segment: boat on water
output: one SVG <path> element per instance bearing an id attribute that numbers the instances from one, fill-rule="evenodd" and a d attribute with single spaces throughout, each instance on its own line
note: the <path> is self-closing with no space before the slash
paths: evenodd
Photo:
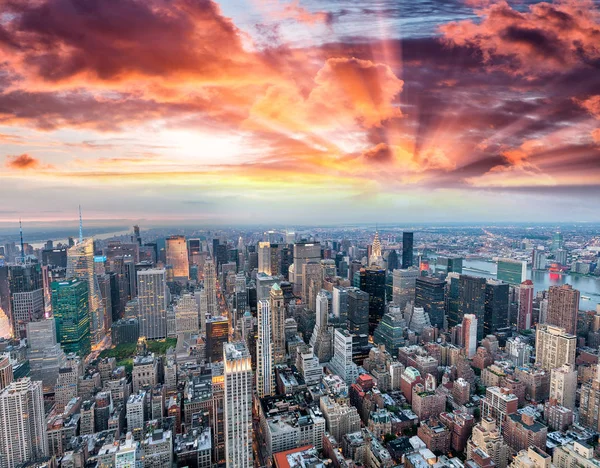
<path id="1" fill-rule="evenodd" d="M 592 298 L 588 296 L 584 296 L 582 295 L 581 297 L 583 300 L 590 301 L 591 299 Z"/>

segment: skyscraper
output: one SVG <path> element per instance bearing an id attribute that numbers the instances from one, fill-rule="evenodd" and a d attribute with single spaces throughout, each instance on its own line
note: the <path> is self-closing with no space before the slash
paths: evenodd
<path id="1" fill-rule="evenodd" d="M 347 288 L 347 303 L 348 307 L 347 324 L 347 329 L 353 334 L 363 334 L 368 335 L 369 331 L 369 294 L 357 288 Z"/>
<path id="2" fill-rule="evenodd" d="M 180 281 L 187 282 L 189 279 L 189 260 L 187 242 L 185 236 L 179 235 L 171 236 L 166 239 L 166 264 L 172 266 L 173 276 L 176 281 Z"/>
<path id="3" fill-rule="evenodd" d="M 365 268 L 360 270 L 360 289 L 369 295 L 369 334 L 372 335 L 385 312 L 386 292 L 386 270 L 375 267 Z"/>
<path id="4" fill-rule="evenodd" d="M 303 266 L 307 263 L 312 262 L 320 262 L 321 258 L 321 246 L 319 242 L 315 243 L 302 242 L 294 244 L 293 265 L 294 277 L 289 278 L 294 285 L 294 292 L 298 294 L 302 293 L 304 281 L 304 270 Z"/>
<path id="5" fill-rule="evenodd" d="M 486 279 L 467 275 L 460 275 L 459 280 L 459 313 L 466 314 L 472 314 L 476 316 L 477 320 L 477 339 L 480 340 L 484 338 L 485 304 Z"/>
<path id="6" fill-rule="evenodd" d="M 204 290 L 206 294 L 207 303 L 207 307 L 206 312 L 211 316 L 218 316 L 217 290 L 216 279 L 216 272 L 215 265 L 213 262 L 206 260 L 204 267 Z"/>
<path id="7" fill-rule="evenodd" d="M 86 239 L 80 238 L 79 242 L 67 250 L 67 278 L 77 278 L 86 282 L 88 286 L 88 301 L 89 307 L 91 336 L 93 345 L 101 342 L 105 336 L 104 329 L 104 313 L 97 280 L 95 276 L 95 272 L 93 238 Z"/>
<path id="8" fill-rule="evenodd" d="M 166 271 L 163 269 L 150 269 L 137 272 L 138 284 L 139 317 L 140 335 L 149 339 L 158 339 L 165 338 L 167 334 L 167 328 L 166 311 L 168 303 L 168 290 L 166 284 Z"/>
<path id="9" fill-rule="evenodd" d="M 553 234 L 552 243 L 552 250 L 555 251 L 564 247 L 564 240 L 563 235 L 561 232 L 557 232 Z"/>
<path id="10" fill-rule="evenodd" d="M 7 468 L 14 468 L 25 462 L 38 461 L 49 454 L 47 436 L 42 389 L 42 383 L 38 381 L 31 381 L 28 377 L 13 382 L 0 393 L 0 466 Z"/>
<path id="11" fill-rule="evenodd" d="M 413 232 L 403 232 L 402 255 L 402 269 L 406 269 L 413 266 Z"/>
<path id="12" fill-rule="evenodd" d="M 223 344 L 228 342 L 229 336 L 229 322 L 227 318 L 222 316 L 215 317 L 212 317 L 206 320 L 206 349 L 205 353 L 207 362 L 220 362 L 223 358 Z"/>
<path id="13" fill-rule="evenodd" d="M 228 468 L 253 468 L 253 458 L 252 443 L 253 439 L 252 422 L 252 375 L 250 354 L 244 342 L 225 343 L 223 349 L 225 388 L 225 457 Z"/>
<path id="14" fill-rule="evenodd" d="M 56 319 L 53 317 L 36 322 L 31 322 L 27 325 L 28 347 L 27 357 L 28 357 L 31 370 L 31 376 L 34 380 L 38 380 L 42 381 L 44 393 L 53 393 L 55 388 L 59 370 L 65 363 L 65 356 L 63 351 L 57 341 L 56 332 Z"/>
<path id="15" fill-rule="evenodd" d="M 76 353 L 82 358 L 88 355 L 91 350 L 90 324 L 88 284 L 85 280 L 73 279 L 61 282 L 53 282 L 51 286 L 52 290 L 52 306 L 54 317 L 56 324 L 56 338 L 66 353 Z"/>
<path id="16" fill-rule="evenodd" d="M 256 349 L 257 356 L 256 357 L 257 366 L 256 371 L 256 381 L 257 395 L 261 398 L 269 395 L 273 395 L 275 386 L 274 378 L 273 351 L 273 347 L 271 327 L 271 319 L 270 302 L 267 300 L 259 300 L 257 310 L 258 332 L 258 339 Z"/>
<path id="17" fill-rule="evenodd" d="M 420 276 L 420 271 L 416 268 L 394 270 L 392 274 L 392 301 L 402 309 L 404 309 L 409 301 L 415 301 L 415 295 L 416 281 Z"/>
<path id="18" fill-rule="evenodd" d="M 446 295 L 445 306 L 448 324 L 449 328 L 455 327 L 462 322 L 462 316 L 460 312 L 460 275 L 457 273 L 449 273 L 446 279 Z"/>
<path id="19" fill-rule="evenodd" d="M 39 264 L 24 264 L 8 266 L 7 273 L 8 288 L 10 296 L 9 310 L 7 309 L 15 337 L 22 338 L 26 336 L 26 326 L 29 322 L 39 320 L 44 317 L 44 296 L 42 271 Z"/>
<path id="20" fill-rule="evenodd" d="M 399 263 L 399 259 L 397 251 L 394 249 L 390 251 L 389 252 L 387 259 L 387 267 L 388 271 L 392 271 L 399 268 L 400 264 Z"/>
<path id="21" fill-rule="evenodd" d="M 577 385 L 577 372 L 574 366 L 566 364 L 562 366 L 551 370 L 550 391 L 550 398 L 556 400 L 558 404 L 573 411 L 575 410 L 575 406 Z"/>
<path id="22" fill-rule="evenodd" d="M 577 329 L 577 316 L 580 298 L 580 292 L 567 284 L 559 286 L 550 286 L 548 294 L 548 307 L 547 320 L 548 324 L 564 328 L 568 334 L 575 334 Z"/>
<path id="23" fill-rule="evenodd" d="M 316 324 L 310 339 L 309 344 L 314 350 L 314 354 L 318 357 L 320 362 L 327 362 L 331 359 L 332 353 L 332 337 L 328 327 L 329 304 L 330 302 L 329 298 L 331 297 L 328 291 L 322 290 L 317 294 L 316 301 Z"/>
<path id="24" fill-rule="evenodd" d="M 484 318 L 483 335 L 493 334 L 502 328 L 509 327 L 509 284 L 498 280 L 488 279 L 485 286 L 485 311 Z"/>
<path id="25" fill-rule="evenodd" d="M 271 327 L 273 339 L 273 360 L 274 364 L 280 364 L 285 363 L 286 359 L 285 322 L 285 304 L 283 292 L 279 284 L 275 283 L 271 289 L 269 298 L 271 321 Z"/>
<path id="26" fill-rule="evenodd" d="M 506 258 L 498 259 L 497 268 L 497 279 L 516 286 L 526 280 L 527 272 L 527 262 Z"/>
<path id="27" fill-rule="evenodd" d="M 441 279 L 433 277 L 417 277 L 415 284 L 415 307 L 422 307 L 429 316 L 432 326 L 436 327 L 441 330 L 444 326 L 445 304 L 445 281 Z"/>
<path id="28" fill-rule="evenodd" d="M 519 302 L 518 306 L 517 329 L 520 330 L 530 330 L 532 323 L 533 304 L 534 290 L 534 286 L 532 280 L 527 280 L 522 282 L 519 288 Z"/>
<path id="29" fill-rule="evenodd" d="M 463 340 L 465 351 L 466 356 L 470 359 L 474 357 L 477 349 L 477 339 L 478 321 L 477 317 L 473 314 L 464 314 L 462 324 Z"/>

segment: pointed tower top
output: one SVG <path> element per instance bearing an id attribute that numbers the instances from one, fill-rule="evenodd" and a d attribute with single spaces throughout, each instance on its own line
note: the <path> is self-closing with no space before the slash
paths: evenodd
<path id="1" fill-rule="evenodd" d="M 21 219 L 19 219 L 20 231 L 20 238 L 21 254 L 21 258 L 23 263 L 25 263 L 25 256 L 24 245 L 23 236 L 22 223 Z"/>

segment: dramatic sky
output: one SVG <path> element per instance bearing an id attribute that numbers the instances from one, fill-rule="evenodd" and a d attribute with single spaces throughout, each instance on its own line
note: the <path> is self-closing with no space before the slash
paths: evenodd
<path id="1" fill-rule="evenodd" d="M 32 222 L 75 219 L 79 203 L 88 219 L 109 220 L 181 221 L 297 224 L 334 222 L 489 221 L 599 221 L 600 213 L 600 1 L 574 0 L 549 2 L 464 0 L 55 0 L 0 0 L 0 224 L 20 218 Z"/>

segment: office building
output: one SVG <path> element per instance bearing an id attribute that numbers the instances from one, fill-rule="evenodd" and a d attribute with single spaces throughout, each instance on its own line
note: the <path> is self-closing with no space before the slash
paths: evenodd
<path id="1" fill-rule="evenodd" d="M 31 322 L 27 324 L 28 347 L 27 358 L 28 356 L 31 371 L 30 375 L 32 379 L 42 381 L 43 389 L 43 393 L 53 393 L 56 385 L 59 369 L 65 365 L 65 355 L 60 345 L 57 341 L 55 317 L 36 322 Z"/>
<path id="2" fill-rule="evenodd" d="M 577 340 L 576 336 L 566 333 L 566 329 L 548 325 L 538 324 L 536 334 L 536 365 L 548 371 L 563 366 L 564 364 L 571 365 L 575 365 L 576 344 Z"/>
<path id="3" fill-rule="evenodd" d="M 167 334 L 167 325 L 166 312 L 169 299 L 168 297 L 169 293 L 166 283 L 166 271 L 163 269 L 150 269 L 137 272 L 138 285 L 139 319 L 140 335 L 149 339 L 159 339 L 166 338 Z"/>
<path id="4" fill-rule="evenodd" d="M 14 334 L 17 338 L 22 338 L 26 337 L 26 326 L 29 322 L 39 320 L 44 317 L 45 306 L 44 299 L 44 287 L 42 270 L 39 264 L 25 264 L 21 265 L 11 265 L 6 268 L 6 278 L 10 300 L 7 310 Z"/>
<path id="5" fill-rule="evenodd" d="M 0 466 L 7 468 L 15 468 L 26 462 L 40 461 L 49 454 L 42 388 L 42 383 L 38 381 L 32 381 L 26 377 L 11 383 L 0 392 Z"/>
<path id="6" fill-rule="evenodd" d="M 546 270 L 547 258 L 546 252 L 543 246 L 538 247 L 533 249 L 532 254 L 532 270 L 536 271 Z"/>
<path id="7" fill-rule="evenodd" d="M 314 349 L 310 346 L 303 343 L 296 347 L 296 358 L 295 363 L 296 367 L 302 376 L 307 385 L 313 385 L 319 383 L 323 375 L 323 369 L 319 362 L 318 358 L 314 353 Z"/>
<path id="8" fill-rule="evenodd" d="M 576 334 L 577 326 L 577 315 L 579 307 L 580 296 L 580 292 L 567 284 L 559 286 L 550 286 L 548 293 L 548 302 L 547 323 L 554 326 L 564 328 L 567 333 Z"/>
<path id="9" fill-rule="evenodd" d="M 385 310 L 386 296 L 386 270 L 374 266 L 369 268 L 364 268 L 360 270 L 360 289 L 369 295 L 369 334 L 372 335 L 384 314 Z"/>
<path id="10" fill-rule="evenodd" d="M 257 307 L 258 313 L 258 339 L 256 349 L 257 356 L 256 357 L 257 366 L 256 373 L 256 386 L 259 399 L 265 396 L 274 394 L 275 382 L 273 356 L 273 346 L 271 326 L 272 324 L 271 319 L 270 302 L 266 300 L 260 300 Z"/>
<path id="11" fill-rule="evenodd" d="M 527 262 L 523 261 L 505 258 L 499 258 L 497 264 L 497 279 L 512 285 L 518 285 L 527 279 Z"/>
<path id="12" fill-rule="evenodd" d="M 509 326 L 509 284 L 498 280 L 488 279 L 485 286 L 484 323 L 483 330 L 484 336 L 496 333 L 498 330 Z"/>
<path id="13" fill-rule="evenodd" d="M 216 271 L 214 262 L 206 260 L 204 267 L 204 292 L 206 296 L 206 309 L 205 314 L 212 316 L 218 316 L 219 314 L 217 296 Z M 201 321 L 202 319 L 202 309 L 201 311 Z"/>
<path id="14" fill-rule="evenodd" d="M 449 273 L 446 279 L 446 301 L 445 305 L 448 327 L 450 329 L 459 325 L 462 321 L 462 315 L 460 309 L 460 275 L 457 273 Z"/>
<path id="15" fill-rule="evenodd" d="M 486 279 L 467 275 L 460 275 L 459 280 L 459 311 L 463 314 L 472 314 L 476 316 L 477 320 L 477 339 L 480 340 L 484 337 Z"/>
<path id="16" fill-rule="evenodd" d="M 283 292 L 278 283 L 274 283 L 270 291 L 269 300 L 271 323 L 271 328 L 273 340 L 273 364 L 281 364 L 286 362 L 286 351 L 285 347 L 286 343 L 285 338 L 285 301 Z"/>
<path id="17" fill-rule="evenodd" d="M 420 271 L 416 268 L 409 269 L 394 270 L 392 274 L 392 299 L 393 303 L 399 306 L 403 310 L 408 302 L 415 300 L 416 281 L 420 276 Z"/>
<path id="18" fill-rule="evenodd" d="M 332 356 L 332 337 L 328 325 L 330 295 L 327 291 L 323 290 L 317 294 L 316 303 L 316 324 L 309 342 L 320 362 L 328 362 Z"/>
<path id="19" fill-rule="evenodd" d="M 432 326 L 436 327 L 441 330 L 444 328 L 445 304 L 445 281 L 439 278 L 431 277 L 417 277 L 415 284 L 415 307 L 422 307 L 428 315 Z"/>
<path id="20" fill-rule="evenodd" d="M 290 282 L 292 282 L 294 286 L 294 293 L 298 295 L 302 293 L 304 286 L 304 265 L 313 262 L 318 263 L 321 259 L 321 247 L 320 243 L 314 243 L 300 242 L 294 244 L 293 278 L 290 274 Z"/>
<path id="21" fill-rule="evenodd" d="M 223 360 L 223 344 L 227 343 L 229 336 L 229 322 L 227 317 L 220 316 L 216 317 L 208 318 L 206 322 L 206 349 L 205 353 L 207 361 L 214 362 L 219 362 Z"/>
<path id="22" fill-rule="evenodd" d="M 326 423 L 326 430 L 332 435 L 336 441 L 341 441 L 344 435 L 360 430 L 361 425 L 361 421 L 356 407 L 350 405 L 337 402 L 330 396 L 322 396 L 319 401 L 320 408 Z"/>
<path id="23" fill-rule="evenodd" d="M 353 353 L 353 336 L 347 330 L 341 329 L 335 329 L 334 334 L 334 347 L 333 356 L 329 364 L 330 369 L 344 380 L 348 386 L 355 382 L 358 377 L 358 366 L 352 361 Z"/>
<path id="24" fill-rule="evenodd" d="M 477 349 L 477 337 L 478 321 L 477 317 L 473 314 L 464 314 L 463 319 L 462 325 L 463 341 L 464 347 L 467 358 L 471 359 L 475 356 Z"/>
<path id="25" fill-rule="evenodd" d="M 165 242 L 166 246 L 166 264 L 171 266 L 174 280 L 186 283 L 189 279 L 189 266 L 188 245 L 184 235 L 175 235 L 167 238 Z"/>
<path id="26" fill-rule="evenodd" d="M 54 317 L 56 325 L 56 336 L 65 353 L 76 353 L 82 358 L 88 355 L 91 350 L 89 301 L 88 284 L 85 280 L 72 279 L 64 282 L 52 282 L 52 305 Z"/>
<path id="27" fill-rule="evenodd" d="M 225 452 L 227 467 L 232 468 L 253 468 L 253 453 L 252 444 L 253 440 L 252 419 L 252 395 L 253 381 L 250 355 L 246 346 L 243 342 L 225 343 L 223 350 L 224 360 L 225 391 L 224 395 L 225 403 L 224 419 L 225 423 Z"/>
<path id="28" fill-rule="evenodd" d="M 9 384 L 13 382 L 14 379 L 12 366 L 10 362 L 9 354 L 0 355 L 0 390 L 6 388 Z"/>
<path id="29" fill-rule="evenodd" d="M 519 289 L 518 315 L 517 320 L 517 330 L 529 330 L 532 325 L 533 308 L 534 286 L 532 280 L 525 280 L 520 284 Z"/>
<path id="30" fill-rule="evenodd" d="M 404 345 L 404 331 L 407 325 L 400 307 L 394 305 L 390 305 L 388 311 L 379 324 L 373 336 L 375 344 L 384 345 L 386 349 L 392 356 L 396 356 L 399 347 Z"/>
<path id="31" fill-rule="evenodd" d="M 348 288 L 346 291 L 348 310 L 348 323 L 347 327 L 350 332 L 354 334 L 362 334 L 367 335 L 369 332 L 369 294 L 357 288 Z"/>
<path id="32" fill-rule="evenodd" d="M 185 293 L 177 298 L 176 302 L 173 306 L 176 324 L 176 333 L 178 334 L 187 332 L 196 334 L 199 333 L 199 309 L 198 302 L 195 297 L 195 296 L 189 293 Z"/>
<path id="33" fill-rule="evenodd" d="M 413 266 L 413 232 L 403 232 L 402 251 L 402 269 L 407 269 Z"/>
<path id="34" fill-rule="evenodd" d="M 88 289 L 88 299 L 90 319 L 90 334 L 93 345 L 97 344 L 101 342 L 105 336 L 104 323 L 104 312 L 97 279 L 95 275 L 95 269 L 93 239 L 82 239 L 75 245 L 68 249 L 67 256 L 67 267 L 66 278 L 77 278 L 87 283 Z"/>

